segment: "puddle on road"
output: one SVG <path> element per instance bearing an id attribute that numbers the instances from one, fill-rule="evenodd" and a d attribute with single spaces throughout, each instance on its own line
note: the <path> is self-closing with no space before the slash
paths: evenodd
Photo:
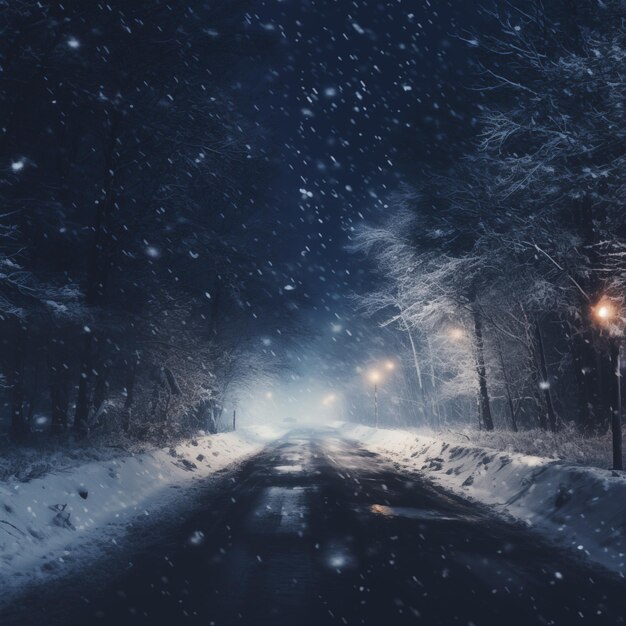
<path id="1" fill-rule="evenodd" d="M 409 507 L 395 507 L 378 504 L 373 504 L 368 508 L 369 512 L 385 517 L 393 518 L 394 517 L 400 517 L 419 520 L 432 520 L 451 521 L 459 519 L 458 517 L 450 516 L 434 510 Z"/>
<path id="2" fill-rule="evenodd" d="M 305 438 L 290 438 L 287 443 L 284 444 L 284 446 L 296 447 L 297 446 L 306 447 L 310 444 L 310 440 Z"/>
<path id="3" fill-rule="evenodd" d="M 292 465 L 283 465 L 275 466 L 274 469 L 278 472 L 285 473 L 296 472 L 300 472 L 304 470 L 303 465 L 299 464 L 294 464 Z"/>
<path id="4" fill-rule="evenodd" d="M 271 487 L 264 490 L 254 511 L 248 519 L 246 526 L 247 531 L 254 534 L 294 534 L 302 536 L 307 532 L 308 509 L 306 499 L 306 489 L 299 487 L 291 488 Z"/>
<path id="5" fill-rule="evenodd" d="M 357 561 L 348 545 L 344 542 L 330 541 L 323 550 L 324 565 L 334 570 L 340 571 L 348 569 L 354 569 L 357 565 Z"/>

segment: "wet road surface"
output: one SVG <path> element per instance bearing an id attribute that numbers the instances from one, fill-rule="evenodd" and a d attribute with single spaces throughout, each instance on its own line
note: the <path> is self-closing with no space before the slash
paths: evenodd
<path id="1" fill-rule="evenodd" d="M 54 601 L 46 600 L 20 609 L 12 618 L 41 624 L 286 624 L 554 624 L 624 623 L 626 588 L 624 581 L 601 572 L 548 545 L 524 529 L 497 519 L 485 509 L 439 490 L 416 474 L 403 474 L 354 443 L 338 437 L 335 431 L 293 431 L 244 464 L 234 475 L 221 495 L 198 505 L 198 509 L 130 559 L 133 567 L 121 569 L 105 584 L 91 584 L 88 576 L 54 592 Z"/>

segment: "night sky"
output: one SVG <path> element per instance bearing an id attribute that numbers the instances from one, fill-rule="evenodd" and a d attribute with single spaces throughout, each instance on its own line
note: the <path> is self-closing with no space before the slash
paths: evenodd
<path id="1" fill-rule="evenodd" d="M 322 363 L 315 363 L 330 375 L 342 375 L 354 370 L 354 358 L 363 359 L 361 340 L 372 331 L 371 324 L 355 314 L 350 294 L 368 287 L 367 264 L 347 252 L 351 229 L 364 219 L 376 219 L 376 214 L 384 214 L 387 198 L 402 181 L 418 174 L 425 166 L 444 165 L 461 151 L 469 129 L 476 96 L 469 88 L 473 82 L 469 46 L 457 36 L 471 29 L 479 20 L 478 7 L 466 2 L 393 1 L 271 0 L 260 3 L 257 15 L 250 16 L 250 26 L 274 34 L 278 45 L 265 67 L 249 67 L 238 87 L 263 131 L 276 169 L 270 194 L 277 217 L 276 251 L 289 278 L 296 282 L 304 315 L 317 338 L 308 345 Z"/>

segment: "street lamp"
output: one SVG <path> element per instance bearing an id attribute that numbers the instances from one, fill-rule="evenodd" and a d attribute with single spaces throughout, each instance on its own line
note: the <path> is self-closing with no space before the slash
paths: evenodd
<path id="1" fill-rule="evenodd" d="M 336 395 L 333 393 L 329 393 L 331 394 L 326 395 L 321 403 L 325 406 L 329 406 L 333 404 L 336 399 Z"/>
<path id="2" fill-rule="evenodd" d="M 369 379 L 372 383 L 377 384 L 381 379 L 381 375 L 379 371 L 377 370 L 371 370 L 369 374 Z"/>
<path id="3" fill-rule="evenodd" d="M 622 406 L 621 371 L 623 360 L 623 344 L 620 342 L 616 352 L 616 365 L 617 387 L 617 414 L 612 419 L 612 432 L 614 455 L 614 466 L 616 465 L 616 459 L 618 467 L 613 467 L 616 469 L 623 469 L 622 440 L 622 430 L 621 426 L 622 414 Z M 613 427 L 615 421 L 617 428 Z"/>
<path id="4" fill-rule="evenodd" d="M 452 340 L 456 341 L 460 341 L 464 336 L 464 330 L 458 327 L 454 327 L 449 330 L 449 335 Z"/>
<path id="5" fill-rule="evenodd" d="M 379 369 L 372 369 L 367 374 L 368 381 L 373 384 L 374 390 L 374 406 L 375 426 L 378 430 L 379 424 L 378 392 L 378 384 L 383 381 L 383 374 L 381 370 L 386 370 L 389 372 L 395 370 L 396 366 L 395 362 L 390 359 L 379 364 Z"/>
<path id="6" fill-rule="evenodd" d="M 608 331 L 610 350 L 610 360 L 615 362 L 617 391 L 617 408 L 611 411 L 611 421 L 613 464 L 613 470 L 623 470 L 622 431 L 622 414 L 621 371 L 623 357 L 623 346 L 621 340 L 621 329 L 617 326 L 620 320 L 619 311 L 613 303 L 603 297 L 592 310 L 597 323 Z"/>
<path id="7" fill-rule="evenodd" d="M 597 319 L 600 323 L 609 324 L 615 318 L 616 314 L 615 308 L 612 303 L 606 300 L 601 300 L 593 309 L 594 314 Z"/>

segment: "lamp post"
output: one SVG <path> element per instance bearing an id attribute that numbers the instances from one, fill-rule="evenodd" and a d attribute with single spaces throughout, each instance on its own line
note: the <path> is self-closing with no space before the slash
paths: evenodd
<path id="1" fill-rule="evenodd" d="M 378 384 L 384 379 L 381 370 L 385 370 L 391 373 L 396 367 L 396 363 L 392 360 L 389 359 L 379 364 L 379 369 L 372 369 L 367 374 L 368 381 L 373 384 L 373 389 L 374 393 L 373 397 L 374 401 L 374 419 L 376 430 L 379 426 L 378 388 Z"/>
<path id="2" fill-rule="evenodd" d="M 615 364 L 616 384 L 617 388 L 616 401 L 617 405 L 611 412 L 611 421 L 613 470 L 623 470 L 622 427 L 622 407 L 621 374 L 623 346 L 621 340 L 621 331 L 618 325 L 620 318 L 618 311 L 611 301 L 603 298 L 593 309 L 593 313 L 598 323 L 607 330 L 609 335 L 610 355 L 611 362 Z"/>
<path id="3" fill-rule="evenodd" d="M 617 410 L 616 414 L 612 416 L 613 461 L 614 469 L 618 469 L 623 470 L 622 435 L 622 428 L 621 424 L 622 418 L 622 407 L 621 372 L 623 352 L 623 344 L 620 342 L 616 352 L 616 364 L 617 368 L 616 372 L 617 380 Z"/>
<path id="4" fill-rule="evenodd" d="M 611 428 L 612 438 L 613 470 L 623 470 L 622 427 L 622 409 L 621 372 L 623 352 L 623 346 L 618 339 L 613 338 L 611 345 L 611 361 L 615 364 L 616 382 L 617 390 L 616 399 L 617 405 L 611 412 Z"/>

